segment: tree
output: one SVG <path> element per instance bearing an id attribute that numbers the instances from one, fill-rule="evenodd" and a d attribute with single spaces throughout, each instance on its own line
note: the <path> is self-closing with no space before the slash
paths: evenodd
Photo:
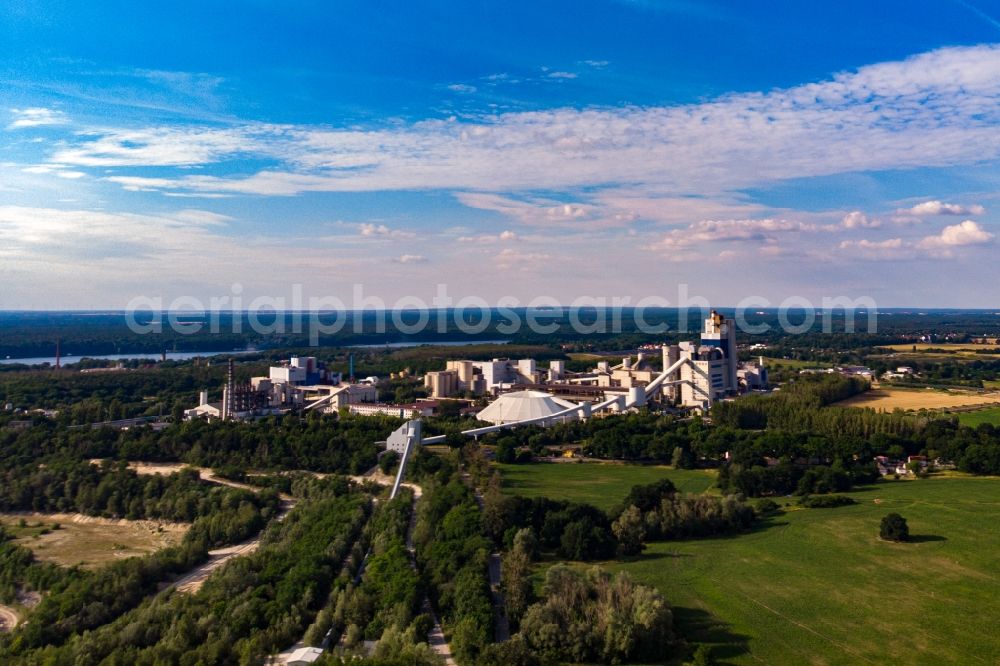
<path id="1" fill-rule="evenodd" d="M 400 457 L 398 453 L 394 451 L 388 451 L 383 454 L 379 460 L 379 469 L 385 474 L 391 474 L 400 460 Z"/>
<path id="2" fill-rule="evenodd" d="M 516 462 L 517 458 L 516 440 L 512 438 L 505 438 L 498 441 L 495 451 L 496 462 L 506 464 Z"/>
<path id="3" fill-rule="evenodd" d="M 501 572 L 501 583 L 507 616 L 513 625 L 517 626 L 532 600 L 532 585 L 530 575 L 530 556 L 523 548 L 516 546 L 503 557 Z"/>
<path id="4" fill-rule="evenodd" d="M 891 513 L 882 518 L 880 529 L 880 538 L 884 540 L 900 542 L 909 540 L 909 531 L 906 519 L 897 513 Z"/>
<path id="5" fill-rule="evenodd" d="M 673 451 L 671 459 L 671 465 L 678 469 L 689 469 L 693 467 L 693 462 L 691 454 L 682 447 L 676 446 Z"/>
<path id="6" fill-rule="evenodd" d="M 619 543 L 619 550 L 622 555 L 629 556 L 638 555 L 644 548 L 643 541 L 645 537 L 644 521 L 640 510 L 635 506 L 629 506 L 612 525 L 612 530 Z"/>
<path id="7" fill-rule="evenodd" d="M 513 549 L 522 551 L 528 557 L 529 561 L 534 560 L 537 550 L 537 537 L 533 529 L 529 528 L 521 528 L 515 533 L 513 541 Z"/>

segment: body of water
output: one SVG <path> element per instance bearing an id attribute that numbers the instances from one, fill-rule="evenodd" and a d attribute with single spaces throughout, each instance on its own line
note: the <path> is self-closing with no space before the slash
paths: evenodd
<path id="1" fill-rule="evenodd" d="M 504 340 L 473 340 L 471 341 L 443 341 L 433 342 L 429 341 L 409 342 L 390 342 L 379 344 L 372 344 L 350 345 L 347 347 L 354 348 L 368 348 L 372 349 L 387 348 L 406 348 L 422 346 L 447 346 L 452 347 L 476 345 L 499 345 L 506 344 L 510 341 Z"/>
<path id="2" fill-rule="evenodd" d="M 61 357 L 62 365 L 77 363 L 83 358 L 98 360 L 124 360 L 147 359 L 158 362 L 161 358 L 161 354 L 156 353 L 138 354 L 85 355 L 79 356 L 68 354 Z M 226 351 L 222 352 L 166 352 L 166 359 L 178 361 L 201 357 L 210 357 L 224 355 L 236 355 L 256 352 L 236 351 Z M 0 364 L 15 364 L 38 365 L 47 363 L 54 366 L 57 358 L 53 357 L 15 358 L 0 359 Z"/>
<path id="3" fill-rule="evenodd" d="M 480 344 L 507 344 L 507 340 L 472 340 L 474 341 L 408 342 L 394 342 L 378 344 L 350 345 L 349 348 L 368 348 L 372 349 L 387 348 L 393 349 L 415 347 L 426 345 L 441 346 L 464 346 Z M 62 356 L 61 363 L 65 365 L 76 363 L 83 358 L 98 360 L 124 360 L 147 359 L 154 361 L 160 361 L 160 354 L 156 353 L 136 354 L 86 355 L 82 356 L 67 354 Z M 259 353 L 255 351 L 222 351 L 220 352 L 167 352 L 166 356 L 167 360 L 181 361 L 199 357 L 208 357 Z M 54 366 L 57 359 L 53 357 L 13 358 L 0 359 L 0 364 L 13 364 L 36 365 L 47 364 Z"/>

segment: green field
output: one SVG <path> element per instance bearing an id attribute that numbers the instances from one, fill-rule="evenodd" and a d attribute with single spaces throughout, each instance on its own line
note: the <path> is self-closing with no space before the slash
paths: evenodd
<path id="1" fill-rule="evenodd" d="M 603 509 L 610 509 L 623 499 L 633 485 L 650 483 L 668 477 L 681 491 L 689 493 L 702 493 L 712 487 L 715 481 L 715 472 L 706 470 L 680 470 L 665 466 L 655 466 L 594 463 L 534 463 L 530 464 L 506 464 L 498 465 L 501 471 L 504 491 L 529 497 L 546 496 L 554 499 L 586 502 Z"/>
<path id="2" fill-rule="evenodd" d="M 997 565 L 1000 537 L 996 516 L 1000 508 L 1000 479 L 954 477 L 884 483 L 852 494 L 860 504 L 836 509 L 791 510 L 751 533 L 735 537 L 652 544 L 637 562 L 608 563 L 609 568 L 627 570 L 640 581 L 655 585 L 675 607 L 675 619 L 683 636 L 716 644 L 715 651 L 726 663 L 761 664 L 991 664 L 1000 663 L 1000 633 L 995 630 L 1000 611 L 1000 572 Z M 880 518 L 891 510 L 907 517 L 914 542 L 902 544 L 883 543 L 877 537 Z"/>
<path id="3" fill-rule="evenodd" d="M 970 412 L 957 414 L 960 424 L 968 426 L 975 427 L 983 423 L 989 423 L 995 425 L 1000 426 L 1000 407 Z"/>
<path id="4" fill-rule="evenodd" d="M 765 364 L 773 368 L 778 366 L 782 366 L 793 369 L 821 369 L 830 367 L 830 365 L 822 362 L 793 359 L 785 359 L 765 356 Z"/>

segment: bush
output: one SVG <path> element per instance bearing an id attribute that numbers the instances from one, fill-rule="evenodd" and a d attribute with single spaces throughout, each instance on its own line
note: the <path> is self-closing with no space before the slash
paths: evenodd
<path id="1" fill-rule="evenodd" d="M 811 496 L 807 495 L 802 497 L 799 501 L 799 505 L 808 508 L 832 508 L 854 504 L 858 503 L 853 498 L 842 495 L 831 495 Z"/>
<path id="2" fill-rule="evenodd" d="M 880 527 L 880 538 L 884 540 L 900 542 L 909 540 L 909 531 L 906 519 L 897 513 L 890 513 L 883 517 Z"/>
<path id="3" fill-rule="evenodd" d="M 754 510 L 758 516 L 770 516 L 780 512 L 782 510 L 776 501 L 769 499 L 764 499 L 756 503 Z"/>

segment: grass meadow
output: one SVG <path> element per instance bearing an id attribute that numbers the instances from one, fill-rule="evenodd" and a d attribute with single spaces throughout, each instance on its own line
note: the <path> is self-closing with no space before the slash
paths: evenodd
<path id="1" fill-rule="evenodd" d="M 636 560 L 604 563 L 611 570 L 626 570 L 639 581 L 657 587 L 673 605 L 679 632 L 690 640 L 710 643 L 723 664 L 1000 664 L 1000 633 L 996 629 L 1000 611 L 1000 480 L 952 474 L 936 478 L 884 482 L 850 493 L 859 504 L 833 509 L 798 509 L 790 497 L 784 514 L 768 519 L 752 532 L 730 537 L 654 543 Z M 552 465 L 503 466 L 508 492 L 575 499 L 609 507 L 620 501 L 630 486 L 668 476 L 694 493 L 711 479 L 704 473 L 636 466 Z M 883 542 L 877 537 L 881 517 L 894 510 L 907 518 L 913 541 L 899 544 Z"/>
<path id="2" fill-rule="evenodd" d="M 957 414 L 959 422 L 963 425 L 974 427 L 984 423 L 988 423 L 996 426 L 1000 426 L 1000 407 L 995 408 L 990 408 L 976 411 Z"/>
<path id="3" fill-rule="evenodd" d="M 552 499 L 585 502 L 603 509 L 611 508 L 621 501 L 633 485 L 646 484 L 668 477 L 679 490 L 688 493 L 701 493 L 710 490 L 715 482 L 715 472 L 708 470 L 680 470 L 658 465 L 630 465 L 610 463 L 582 462 L 574 463 L 563 463 L 504 464 L 498 466 L 501 471 L 505 492 L 531 497 L 546 496 Z"/>

